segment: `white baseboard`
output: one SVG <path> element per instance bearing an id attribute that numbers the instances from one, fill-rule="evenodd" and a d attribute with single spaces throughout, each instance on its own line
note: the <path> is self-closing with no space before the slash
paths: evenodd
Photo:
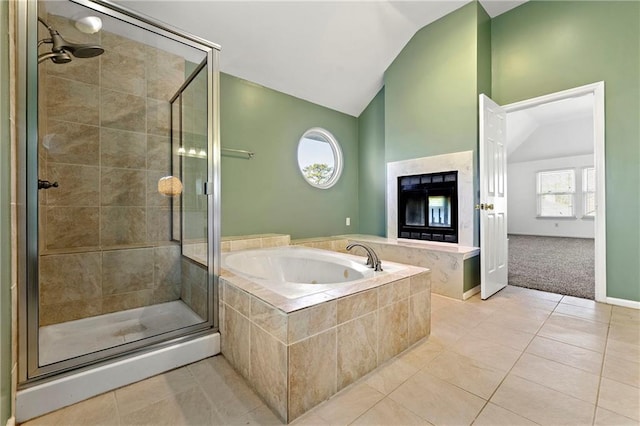
<path id="1" fill-rule="evenodd" d="M 20 423 L 92 397 L 153 376 L 197 361 L 220 353 L 220 333 L 215 333 L 122 360 L 80 372 L 18 391 L 16 398 L 16 406 L 15 413 L 16 421 Z"/>
<path id="2" fill-rule="evenodd" d="M 6 425 L 7 426 L 15 426 L 15 417 L 11 417 L 7 420 Z"/>
<path id="3" fill-rule="evenodd" d="M 481 291 L 481 285 L 478 285 L 463 293 L 463 300 L 466 300 L 473 296 Z"/>
<path id="4" fill-rule="evenodd" d="M 633 301 L 625 299 L 621 299 L 617 298 L 607 297 L 605 303 L 618 306 L 630 308 L 635 309 L 640 309 L 640 302 L 638 301 Z"/>

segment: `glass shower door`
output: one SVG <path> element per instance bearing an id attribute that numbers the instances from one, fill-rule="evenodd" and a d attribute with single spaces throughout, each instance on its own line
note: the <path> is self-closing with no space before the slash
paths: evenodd
<path id="1" fill-rule="evenodd" d="M 216 265 L 208 261 L 215 243 L 216 197 L 204 193 L 205 183 L 214 181 L 217 147 L 215 124 L 217 50 L 193 38 L 140 21 L 123 9 L 114 10 L 82 0 L 75 2 L 46 0 L 38 2 L 37 135 L 26 149 L 29 159 L 27 209 L 37 213 L 28 220 L 29 267 L 32 272 L 27 292 L 28 320 L 27 380 L 215 327 Z M 196 149 L 196 156 L 182 156 L 175 143 L 174 119 L 180 122 L 181 145 Z M 88 28 L 78 24 L 78 16 L 95 16 L 100 28 Z M 180 115 L 173 114 L 173 101 L 181 98 Z M 191 248 L 202 255 L 201 261 L 193 259 Z"/>

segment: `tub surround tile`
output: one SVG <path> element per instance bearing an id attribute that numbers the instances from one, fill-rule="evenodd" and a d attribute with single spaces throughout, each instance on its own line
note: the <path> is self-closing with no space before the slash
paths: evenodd
<path id="1" fill-rule="evenodd" d="M 248 317 L 252 314 L 250 314 L 251 308 L 251 299 L 249 294 L 233 286 L 225 286 L 224 293 L 224 299 L 225 303 L 236 310 L 241 314 Z"/>
<path id="2" fill-rule="evenodd" d="M 378 312 L 378 361 L 383 362 L 393 357 L 408 348 L 408 301 L 404 300 L 399 302 L 380 308 Z"/>
<path id="3" fill-rule="evenodd" d="M 337 320 L 338 324 L 341 324 L 352 319 L 368 314 L 377 310 L 378 308 L 378 295 L 376 289 L 366 291 L 342 298 L 337 300 Z"/>
<path id="4" fill-rule="evenodd" d="M 413 321 L 414 338 L 429 332 L 428 314 L 410 313 L 410 305 L 413 301 L 413 309 L 423 309 L 430 313 L 429 272 L 420 267 L 409 267 L 401 274 L 388 274 L 358 283 L 345 285 L 351 292 L 326 292 L 289 300 L 244 277 L 222 270 L 220 281 L 220 326 L 222 337 L 222 352 L 242 375 L 252 382 L 255 389 L 282 420 L 290 422 L 340 390 L 344 389 L 408 347 L 409 321 Z M 397 373 L 403 379 L 392 386 L 392 378 L 378 379 L 380 390 L 390 392 L 408 378 L 404 374 L 418 370 L 410 364 L 402 362 Z M 410 296 L 411 276 L 425 274 L 414 288 L 421 290 Z M 378 302 L 380 291 L 390 303 L 380 308 Z M 282 391 L 281 378 L 286 376 L 286 386 Z M 281 394 L 288 395 L 283 409 Z M 261 353 L 263 347 L 270 347 L 267 354 Z M 384 395 L 377 389 L 374 394 Z"/>
<path id="5" fill-rule="evenodd" d="M 408 337 L 409 341 L 409 345 L 413 344 L 430 334 L 431 318 L 430 306 L 431 296 L 430 291 L 423 291 L 420 293 L 413 294 L 409 299 Z"/>
<path id="6" fill-rule="evenodd" d="M 332 301 L 330 302 L 322 303 L 316 306 L 293 313 L 289 316 L 288 327 L 288 342 L 293 343 L 324 331 L 337 325 L 337 302 Z"/>
<path id="7" fill-rule="evenodd" d="M 235 310 L 229 307 L 226 303 L 224 309 L 225 322 L 221 331 L 221 351 L 233 367 L 243 376 L 248 378 L 250 370 L 250 360 L 251 326 L 250 321 Z"/>
<path id="8" fill-rule="evenodd" d="M 237 275 L 223 269 L 220 280 L 222 352 L 239 372 L 251 382 L 256 390 L 282 420 L 291 422 L 316 405 L 353 383 L 408 347 L 409 321 L 413 321 L 412 336 L 428 336 L 430 321 L 429 272 L 422 268 L 409 266 L 400 273 L 386 274 L 354 284 L 348 284 L 338 291 L 334 290 L 293 299 L 283 297 L 243 276 Z M 284 415 L 280 396 L 283 392 L 278 384 L 272 389 L 265 384 L 281 371 L 281 362 L 285 363 L 284 374 L 286 378 Z M 398 373 L 418 371 L 410 363 L 404 363 Z M 385 306 L 378 305 L 380 291 L 391 302 Z M 400 384 L 409 376 L 402 376 L 402 380 L 395 385 L 385 384 L 389 392 Z M 415 285 L 411 296 L 411 277 L 421 275 Z M 262 346 L 272 347 L 269 354 L 259 354 Z M 410 305 L 413 301 L 413 310 L 424 309 L 426 313 L 410 312 Z M 249 361 L 239 359 L 246 356 L 247 351 L 251 354 Z M 255 235 L 253 241 L 263 238 Z M 383 380 L 390 383 L 390 377 Z"/>
<path id="9" fill-rule="evenodd" d="M 430 275 L 426 273 L 415 275 L 410 277 L 410 294 L 413 295 L 425 291 L 429 290 L 430 292 L 431 286 L 430 279 Z"/>
<path id="10" fill-rule="evenodd" d="M 334 328 L 289 346 L 289 377 L 288 382 L 289 390 L 288 413 L 287 419 L 291 421 L 328 398 L 337 391 L 336 374 L 336 330 Z"/>
<path id="11" fill-rule="evenodd" d="M 401 279 L 403 280 L 396 281 L 378 288 L 378 298 L 379 306 L 383 307 L 390 304 L 407 298 L 409 294 L 409 289 L 410 279 Z"/>
<path id="12" fill-rule="evenodd" d="M 378 340 L 377 329 L 377 314 L 375 312 L 340 325 L 337 329 L 337 389 L 339 390 L 344 388 L 373 370 L 377 367 L 377 344 Z"/>
<path id="13" fill-rule="evenodd" d="M 230 251 L 234 251 L 250 249 L 257 249 L 262 247 L 262 238 L 246 238 L 248 239 L 234 240 L 230 240 Z"/>
<path id="14" fill-rule="evenodd" d="M 265 303 L 254 297 L 251 297 L 251 320 L 257 325 L 283 343 L 287 343 L 288 316 L 277 309 Z"/>
<path id="15" fill-rule="evenodd" d="M 275 410 L 282 419 L 287 418 L 287 365 L 288 361 L 287 352 L 287 346 L 252 323 L 251 328 L 250 361 L 250 365 L 249 380 L 258 393 L 266 399 L 267 404 Z"/>

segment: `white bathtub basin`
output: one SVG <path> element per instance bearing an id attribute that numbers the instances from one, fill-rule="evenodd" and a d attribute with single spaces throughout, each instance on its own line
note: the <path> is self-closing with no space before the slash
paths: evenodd
<path id="1" fill-rule="evenodd" d="M 400 269 L 397 264 L 389 265 L 383 264 L 384 272 L 374 272 L 372 268 L 365 265 L 365 258 L 346 254 L 298 246 L 287 246 L 273 248 L 237 251 L 223 254 L 221 267 L 237 275 L 246 277 L 259 284 L 287 298 L 291 299 L 321 292 L 360 280 L 366 279 L 396 271 Z"/>

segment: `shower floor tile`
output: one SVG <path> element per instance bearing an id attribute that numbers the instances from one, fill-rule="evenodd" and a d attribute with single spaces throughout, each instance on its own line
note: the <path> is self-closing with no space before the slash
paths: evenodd
<path id="1" fill-rule="evenodd" d="M 41 327 L 39 335 L 40 358 L 41 364 L 45 365 L 152 336 L 200 323 L 204 320 L 196 314 L 181 300 L 169 302 L 81 319 L 58 324 Z"/>

